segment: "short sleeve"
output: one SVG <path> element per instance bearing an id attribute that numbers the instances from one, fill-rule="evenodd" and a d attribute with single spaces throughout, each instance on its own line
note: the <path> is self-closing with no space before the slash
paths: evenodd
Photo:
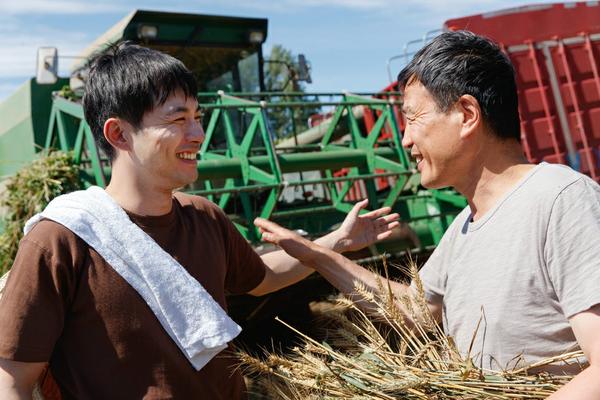
<path id="1" fill-rule="evenodd" d="M 23 362 L 40 362 L 49 361 L 55 344 L 61 334 L 69 299 L 69 294 L 72 290 L 73 275 L 60 265 L 57 257 L 39 243 L 27 237 L 20 242 L 18 252 L 10 272 L 3 295 L 0 299 L 0 357 Z M 34 237 L 37 226 L 32 232 Z"/>
<path id="2" fill-rule="evenodd" d="M 225 283 L 225 288 L 229 294 L 242 294 L 247 293 L 254 289 L 263 281 L 266 271 L 266 267 L 260 256 L 256 253 L 252 247 L 223 212 L 219 209 L 222 220 L 222 224 L 224 228 L 224 238 L 227 250 L 227 271 Z"/>
<path id="3" fill-rule="evenodd" d="M 600 303 L 600 186 L 587 177 L 583 177 L 564 189 L 557 197 L 553 205 L 549 221 L 544 252 L 549 276 L 564 314 L 568 318 L 593 306 Z"/>

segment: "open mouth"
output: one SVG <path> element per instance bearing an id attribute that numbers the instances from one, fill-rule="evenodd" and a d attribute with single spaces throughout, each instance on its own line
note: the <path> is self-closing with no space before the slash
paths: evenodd
<path id="1" fill-rule="evenodd" d="M 196 161 L 197 157 L 197 153 L 193 152 L 185 152 L 181 153 L 178 153 L 176 154 L 177 158 L 185 160 L 191 160 Z"/>
<path id="2" fill-rule="evenodd" d="M 423 161 L 423 157 L 420 155 L 413 155 L 414 158 L 416 162 L 417 167 L 419 167 L 419 164 Z"/>

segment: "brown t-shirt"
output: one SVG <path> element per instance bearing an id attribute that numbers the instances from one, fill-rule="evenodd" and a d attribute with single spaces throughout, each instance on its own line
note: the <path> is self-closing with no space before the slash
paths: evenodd
<path id="1" fill-rule="evenodd" d="M 244 397 L 244 384 L 240 373 L 234 370 L 236 361 L 228 351 L 223 351 L 199 371 L 195 370 L 166 332 L 140 295 L 103 260 L 98 253 L 65 227 L 52 221 L 42 219 L 22 241 L 3 295 L 0 301 L 0 357 L 23 362 L 49 362 L 52 373 L 59 385 L 64 399 L 236 399 Z M 203 198 L 177 193 L 170 214 L 154 217 L 143 217 L 130 214 L 130 218 L 193 275 L 221 306 L 227 311 L 225 293 L 245 293 L 256 287 L 264 279 L 265 267 L 260 258 L 219 208 Z"/>

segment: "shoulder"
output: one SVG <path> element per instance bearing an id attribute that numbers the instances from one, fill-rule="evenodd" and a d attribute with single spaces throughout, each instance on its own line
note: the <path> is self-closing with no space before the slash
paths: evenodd
<path id="1" fill-rule="evenodd" d="M 436 266 L 432 268 L 439 268 L 444 264 L 444 260 L 453 259 L 452 255 L 455 251 L 456 246 L 459 241 L 459 236 L 463 233 L 471 218 L 471 210 L 469 206 L 467 206 L 456 216 L 448 228 L 447 228 L 440 241 L 425 264 L 426 267 L 428 264 L 430 269 L 432 265 Z"/>
<path id="2" fill-rule="evenodd" d="M 560 198 L 566 193 L 576 193 L 579 186 L 598 186 L 595 182 L 588 177 L 564 165 L 547 163 L 543 162 L 536 167 L 514 192 L 513 196 L 518 203 L 518 207 L 532 212 L 532 216 L 536 215 L 545 220 L 555 207 Z M 588 201 L 590 196 L 580 193 L 583 201 Z"/>
<path id="3" fill-rule="evenodd" d="M 537 170 L 530 181 L 533 185 L 537 186 L 542 190 L 548 191 L 554 195 L 558 195 L 559 194 L 570 186 L 578 182 L 585 182 L 589 181 L 595 184 L 589 177 L 576 171 L 569 167 L 561 164 L 541 163 L 536 168 Z"/>
<path id="4" fill-rule="evenodd" d="M 543 163 L 538 166 L 538 170 L 532 180 L 532 184 L 540 194 L 544 193 L 547 198 L 552 202 L 553 207 L 567 199 L 572 207 L 576 204 L 587 203 L 594 203 L 598 204 L 600 200 L 600 185 L 589 177 L 564 165 L 558 164 L 553 164 Z"/>
<path id="5" fill-rule="evenodd" d="M 573 180 L 566 185 L 563 185 L 558 192 L 552 204 L 552 213 L 567 214 L 572 217 L 579 216 L 587 221 L 585 223 L 598 223 L 600 220 L 600 185 L 587 176 L 581 174 L 578 178 Z"/>
<path id="6" fill-rule="evenodd" d="M 36 224 L 26 236 L 20 241 L 18 250 L 11 268 L 11 275 L 18 272 L 25 279 L 46 279 L 54 285 L 60 285 L 76 281 L 80 271 L 87 265 L 92 250 L 87 243 L 61 224 L 44 218 Z"/>
<path id="7" fill-rule="evenodd" d="M 22 246 L 34 246 L 46 253 L 53 256 L 64 253 L 69 253 L 73 254 L 85 251 L 88 247 L 87 243 L 66 227 L 54 221 L 47 219 L 43 219 L 35 225 L 28 234 L 24 236 L 21 242 Z"/>

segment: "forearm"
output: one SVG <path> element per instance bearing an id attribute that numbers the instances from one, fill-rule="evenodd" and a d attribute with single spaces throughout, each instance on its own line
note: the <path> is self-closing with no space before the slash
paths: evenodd
<path id="1" fill-rule="evenodd" d="M 278 250 L 264 255 L 261 257 L 267 266 L 271 267 L 271 269 L 284 271 L 297 269 L 307 274 L 304 277 L 315 271 L 312 267 L 304 265 L 304 264 L 295 258 L 289 255 L 283 250 Z M 336 252 L 344 251 L 339 244 L 338 235 L 335 231 L 313 241 L 318 245 Z"/>
<path id="2" fill-rule="evenodd" d="M 357 250 L 367 246 L 379 240 L 383 240 L 391 235 L 392 229 L 398 225 L 399 214 L 388 215 L 391 210 L 390 207 L 385 207 L 360 215 L 360 211 L 367 206 L 367 201 L 365 200 L 354 205 L 338 229 L 312 243 L 338 253 L 351 250 Z M 251 294 L 260 295 L 274 291 L 297 282 L 305 278 L 314 271 L 310 266 L 300 262 L 304 257 L 293 257 L 288 254 L 295 254 L 286 250 L 265 254 L 262 258 L 267 267 L 267 274 L 262 282 Z M 311 243 L 296 234 L 269 221 L 257 217 L 255 224 L 263 234 L 273 228 L 284 231 L 286 236 L 302 239 L 297 243 Z M 266 241 L 272 242 L 272 232 L 267 232 L 269 237 Z"/>
<path id="3" fill-rule="evenodd" d="M 261 257 L 263 261 L 271 271 L 278 276 L 279 286 L 276 290 L 293 284 L 300 281 L 316 271 L 309 266 L 304 265 L 299 261 L 282 250 L 278 250 L 266 254 Z M 336 232 L 332 232 L 315 240 L 318 245 L 334 251 L 339 251 L 343 250 L 338 245 L 339 243 Z"/>
<path id="4" fill-rule="evenodd" d="M 591 365 L 580 373 L 571 381 L 547 399 L 552 400 L 585 400 L 600 399 L 600 379 L 597 378 L 600 376 L 600 366 L 596 365 Z"/>
<path id="5" fill-rule="evenodd" d="M 29 390 L 29 391 L 17 388 L 12 386 L 8 387 L 3 386 L 2 387 L 0 383 L 0 398 L 4 400 L 32 400 L 32 394 L 33 390 Z"/>
<path id="6" fill-rule="evenodd" d="M 382 283 L 387 288 L 388 282 L 377 282 L 384 279 L 383 277 L 362 267 L 345 257 L 339 254 L 324 248 L 316 248 L 312 264 L 316 267 L 315 268 L 326 280 L 343 293 L 351 297 L 359 307 L 369 313 L 373 314 L 377 313 L 378 308 L 375 304 L 368 301 L 356 292 L 356 282 L 360 282 L 364 287 L 368 291 L 375 294 L 384 294 L 378 293 Z M 389 280 L 389 287 L 396 298 L 410 294 L 410 289 L 408 285 Z M 411 320 L 401 304 L 398 304 L 399 308 L 405 315 L 408 323 Z"/>
<path id="7" fill-rule="evenodd" d="M 261 285 L 255 290 L 250 293 L 254 295 L 263 295 L 291 285 L 304 279 L 314 272 L 313 268 L 305 265 L 295 258 L 290 256 L 284 250 L 279 250 L 260 256 L 267 267 L 267 271 L 268 279 L 265 280 L 265 285 Z M 315 240 L 315 243 L 334 251 L 342 251 L 339 245 L 339 241 L 337 236 L 337 232 L 333 232 Z"/>
<path id="8" fill-rule="evenodd" d="M 0 367 L 0 399 L 5 400 L 15 400 L 32 399 L 33 385 L 29 385 L 29 383 L 17 382 L 12 375 Z"/>
<path id="9" fill-rule="evenodd" d="M 29 363 L 10 360 L 0 358 L 0 399 L 5 400 L 28 400 L 32 399 L 33 389 L 37 380 L 46 364 L 44 363 Z"/>

